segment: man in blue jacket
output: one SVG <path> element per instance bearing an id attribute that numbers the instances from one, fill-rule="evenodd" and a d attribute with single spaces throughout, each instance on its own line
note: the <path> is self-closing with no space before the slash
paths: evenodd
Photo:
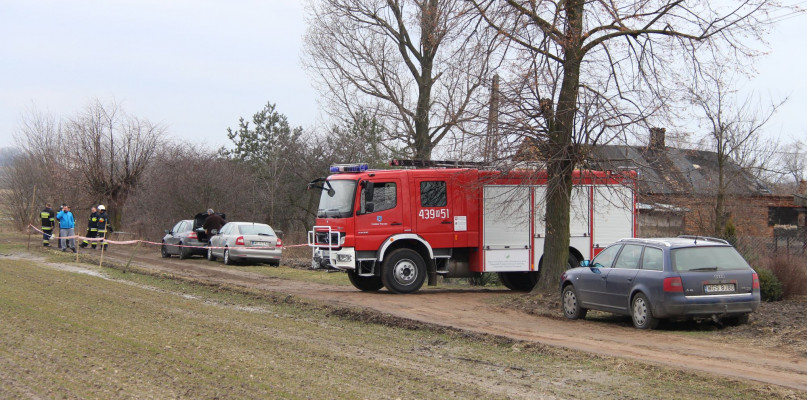
<path id="1" fill-rule="evenodd" d="M 74 253 L 76 252 L 75 239 L 75 224 L 74 217 L 68 205 L 66 205 L 57 213 L 56 217 L 59 221 L 60 225 L 60 236 L 62 251 L 67 251 L 67 244 L 69 243 L 71 249 Z M 68 239 L 65 237 L 71 237 Z"/>

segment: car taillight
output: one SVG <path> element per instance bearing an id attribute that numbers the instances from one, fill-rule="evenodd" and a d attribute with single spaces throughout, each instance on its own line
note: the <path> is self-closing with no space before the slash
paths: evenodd
<path id="1" fill-rule="evenodd" d="M 192 232 L 188 234 L 188 238 L 193 239 L 198 239 L 198 236 L 196 232 Z"/>
<path id="2" fill-rule="evenodd" d="M 664 292 L 684 292 L 681 277 L 669 277 L 664 279 L 663 284 L 663 288 Z"/>
<path id="3" fill-rule="evenodd" d="M 760 289 L 760 284 L 759 277 L 757 273 L 753 273 L 752 278 L 752 289 Z"/>
<path id="4" fill-rule="evenodd" d="M 278 238 L 276 243 L 276 247 L 282 247 L 282 239 Z"/>
<path id="5" fill-rule="evenodd" d="M 243 236 L 240 236 L 236 239 L 235 244 L 238 245 L 243 245 L 245 244 Z"/>

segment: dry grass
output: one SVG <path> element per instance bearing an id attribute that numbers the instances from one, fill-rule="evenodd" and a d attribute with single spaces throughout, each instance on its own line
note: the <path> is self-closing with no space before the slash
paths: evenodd
<path id="1" fill-rule="evenodd" d="M 85 271 L 81 274 L 52 268 L 40 259 L 0 259 L 0 397 L 17 398 L 331 398 L 585 398 L 759 398 L 795 395 L 792 391 L 607 358 L 427 326 L 382 315 L 374 315 L 257 292 L 237 292 L 221 288 L 70 263 L 65 255 L 53 254 L 58 267 Z M 0 242 L 0 254 L 15 253 L 18 249 L 11 250 Z"/>

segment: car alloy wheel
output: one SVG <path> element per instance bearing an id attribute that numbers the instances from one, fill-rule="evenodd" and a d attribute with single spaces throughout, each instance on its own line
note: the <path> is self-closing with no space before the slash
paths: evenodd
<path id="1" fill-rule="evenodd" d="M 565 317 L 569 319 L 581 319 L 585 317 L 587 313 L 587 309 L 581 307 L 576 295 L 576 291 L 572 285 L 568 285 L 563 289 L 562 296 L 562 306 Z"/>
<path id="2" fill-rule="evenodd" d="M 651 306 L 645 294 L 639 293 L 634 298 L 632 302 L 632 318 L 635 327 L 639 329 L 653 329 L 657 327 L 659 320 L 653 316 Z"/>

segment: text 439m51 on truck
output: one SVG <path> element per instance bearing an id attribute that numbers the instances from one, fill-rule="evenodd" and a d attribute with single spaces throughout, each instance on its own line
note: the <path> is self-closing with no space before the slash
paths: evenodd
<path id="1" fill-rule="evenodd" d="M 545 210 L 546 172 L 538 170 L 519 170 L 504 172 L 471 168 L 434 168 L 371 170 L 364 164 L 331 166 L 331 175 L 311 182 L 308 187 L 322 189 L 315 227 L 308 234 L 308 243 L 313 249 L 313 267 L 346 270 L 353 286 L 364 291 L 376 291 L 384 287 L 394 293 L 410 293 L 419 290 L 427 277 L 429 285 L 436 284 L 438 274 L 448 278 L 470 277 L 476 273 L 497 272 L 504 285 L 513 290 L 530 291 L 537 281 L 542 259 L 545 236 Z M 571 200 L 569 266 L 591 258 L 608 245 L 622 238 L 635 237 L 636 227 L 635 173 L 631 171 L 574 171 Z"/>

